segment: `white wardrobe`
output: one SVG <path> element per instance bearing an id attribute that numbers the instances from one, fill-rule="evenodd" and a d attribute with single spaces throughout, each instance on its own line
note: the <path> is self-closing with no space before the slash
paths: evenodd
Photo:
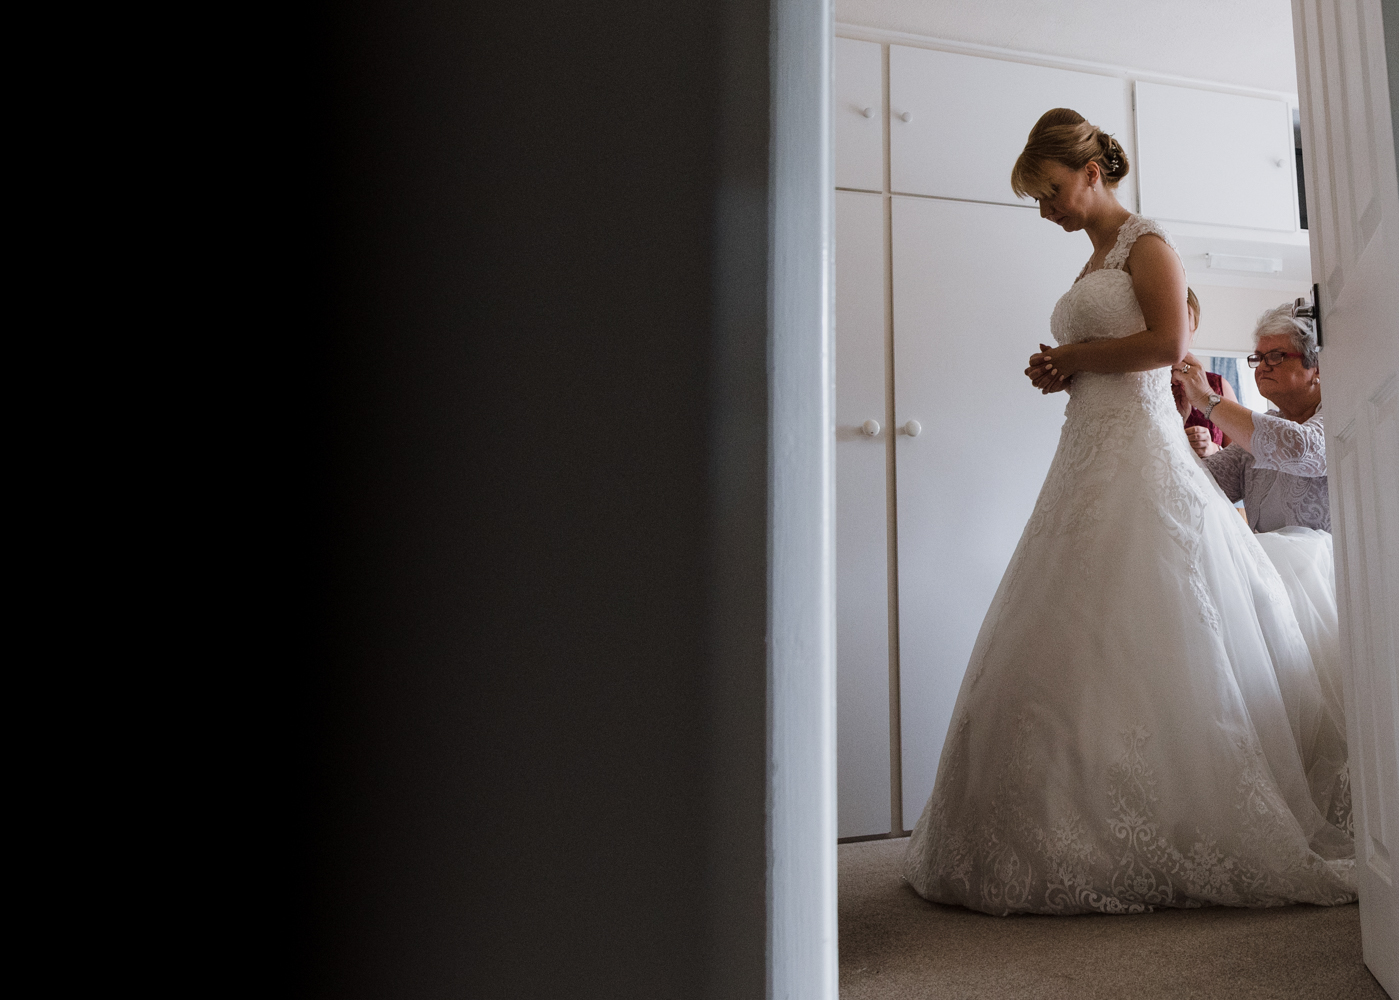
<path id="1" fill-rule="evenodd" d="M 1288 102 L 1158 84 L 1149 104 L 1165 135 L 1201 116 L 1197 94 L 1247 102 L 1221 127 L 1237 130 L 1252 111 L 1264 126 L 1242 131 L 1237 158 L 1255 173 L 1248 202 L 1227 199 L 1228 219 L 1215 218 L 1219 200 L 1157 153 L 1159 168 L 1137 162 L 1166 141 L 1142 129 L 1133 105 L 1147 84 L 1114 71 L 1094 72 L 888 42 L 837 37 L 834 48 L 836 402 L 838 775 L 840 838 L 896 834 L 912 828 L 929 794 L 962 675 L 984 615 L 1029 515 L 1056 445 L 1066 397 L 1034 393 L 1021 373 L 1030 354 L 1049 339 L 1049 314 L 1092 250 L 1085 235 L 1064 233 L 1010 193 L 1009 172 L 1033 123 L 1049 107 L 1071 106 L 1119 137 L 1134 165 L 1119 194 L 1129 209 L 1141 203 L 1188 218 L 1209 238 L 1211 225 L 1237 243 L 1242 225 L 1275 226 L 1280 239 L 1297 239 Z"/>

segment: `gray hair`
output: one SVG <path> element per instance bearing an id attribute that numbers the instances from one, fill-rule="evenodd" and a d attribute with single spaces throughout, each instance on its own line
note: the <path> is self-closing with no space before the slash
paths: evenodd
<path id="1" fill-rule="evenodd" d="M 1285 303 L 1260 315 L 1253 336 L 1255 347 L 1263 337 L 1279 335 L 1288 336 L 1295 351 L 1303 356 L 1301 361 L 1304 368 L 1312 369 L 1317 367 L 1319 350 L 1311 320 L 1293 317 L 1291 303 Z"/>

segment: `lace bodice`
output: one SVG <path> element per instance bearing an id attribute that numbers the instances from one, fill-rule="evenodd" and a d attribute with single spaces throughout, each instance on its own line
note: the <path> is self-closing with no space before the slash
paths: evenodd
<path id="1" fill-rule="evenodd" d="M 1106 256 L 1103 267 L 1089 272 L 1087 263 L 1072 287 L 1057 303 L 1051 317 L 1051 331 L 1057 343 L 1064 344 L 1128 336 L 1144 329 L 1145 323 L 1133 289 L 1132 278 L 1124 269 L 1133 246 L 1139 237 L 1148 233 L 1158 236 L 1175 250 L 1175 245 L 1166 231 L 1154 221 L 1132 214 L 1121 226 L 1114 246 Z"/>
<path id="2" fill-rule="evenodd" d="M 1174 251 L 1174 243 L 1159 223 L 1133 214 L 1119 228 L 1117 239 L 1102 268 L 1084 271 L 1056 305 L 1051 316 L 1051 333 L 1058 344 L 1066 344 L 1125 337 L 1142 331 L 1146 324 L 1135 294 L 1132 277 L 1124 269 L 1132 247 L 1142 235 L 1150 233 L 1162 238 Z M 1065 413 L 1072 422 L 1093 425 L 1105 419 L 1123 419 L 1125 410 L 1148 414 L 1153 421 L 1180 423 L 1170 392 L 1170 375 L 1166 367 L 1151 371 L 1119 374 L 1076 373 L 1068 391 L 1072 399 Z"/>

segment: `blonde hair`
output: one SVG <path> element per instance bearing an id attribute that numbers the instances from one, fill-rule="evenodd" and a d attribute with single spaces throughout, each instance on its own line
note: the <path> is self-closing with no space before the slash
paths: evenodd
<path id="1" fill-rule="evenodd" d="M 1014 165 L 1011 176 L 1011 189 L 1020 197 L 1037 197 L 1045 192 L 1049 186 L 1044 174 L 1044 164 L 1048 162 L 1060 163 L 1072 170 L 1079 170 L 1091 162 L 1098 162 L 1106 186 L 1114 187 L 1128 174 L 1130 167 L 1125 151 L 1115 138 L 1085 120 L 1083 116 L 1068 108 L 1055 108 L 1043 114 L 1030 132 L 1024 149 Z"/>
<path id="2" fill-rule="evenodd" d="M 1193 315 L 1197 327 L 1200 320 L 1200 305 L 1196 295 L 1191 288 L 1187 287 L 1187 308 Z"/>

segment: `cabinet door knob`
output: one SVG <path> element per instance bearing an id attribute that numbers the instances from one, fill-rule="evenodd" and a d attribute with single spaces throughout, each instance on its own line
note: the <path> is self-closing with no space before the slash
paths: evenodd
<path id="1" fill-rule="evenodd" d="M 907 122 L 911 121 L 912 116 L 911 112 L 906 111 L 899 114 L 898 116 L 902 121 Z"/>
<path id="2" fill-rule="evenodd" d="M 871 419 L 867 419 L 863 424 L 861 428 L 864 434 L 871 437 L 875 437 L 880 433 L 881 427 L 878 421 Z"/>
<path id="3" fill-rule="evenodd" d="M 1281 158 L 1273 158 L 1274 166 L 1281 168 L 1284 164 L 1284 160 Z"/>
<path id="4" fill-rule="evenodd" d="M 860 114 L 867 119 L 872 118 L 874 114 L 874 109 L 871 107 L 865 107 L 860 110 Z"/>
<path id="5" fill-rule="evenodd" d="M 911 437 L 916 437 L 921 433 L 922 429 L 921 424 L 916 420 L 909 420 L 902 429 L 904 433 Z"/>

